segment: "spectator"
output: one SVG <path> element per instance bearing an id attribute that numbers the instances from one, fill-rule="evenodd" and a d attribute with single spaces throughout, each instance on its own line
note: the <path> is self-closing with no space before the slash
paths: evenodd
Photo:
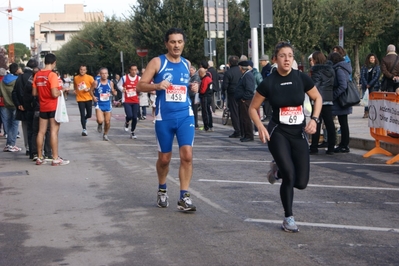
<path id="1" fill-rule="evenodd" d="M 364 96 L 365 92 L 368 90 L 369 94 L 370 93 L 374 91 L 378 91 L 380 87 L 379 80 L 381 72 L 380 66 L 379 65 L 379 61 L 375 54 L 371 53 L 366 56 L 365 64 L 361 69 L 361 73 L 360 78 L 362 89 L 362 95 Z M 363 118 L 368 118 L 369 116 L 369 111 L 368 106 L 364 106 L 364 113 Z"/>
<path id="2" fill-rule="evenodd" d="M 191 105 L 194 114 L 195 128 L 197 130 L 199 129 L 198 120 L 198 109 L 199 103 L 196 103 L 195 100 L 196 95 L 198 92 L 199 84 L 201 83 L 201 79 L 199 76 L 195 66 L 191 66 L 190 69 L 190 75 L 189 86 L 190 90 L 189 91 L 189 95 L 191 103 Z"/>
<path id="3" fill-rule="evenodd" d="M 263 79 L 267 77 L 270 73 L 271 69 L 271 65 L 269 61 L 269 56 L 267 55 L 262 55 L 259 59 L 259 61 L 262 67 L 261 74 Z"/>
<path id="4" fill-rule="evenodd" d="M 350 152 L 349 143 L 350 139 L 350 135 L 348 123 L 348 115 L 352 113 L 352 107 L 341 107 L 338 102 L 338 99 L 341 94 L 346 91 L 347 87 L 348 81 L 350 81 L 350 76 L 352 72 L 352 68 L 350 63 L 346 62 L 342 56 L 338 53 L 334 52 L 329 54 L 328 59 L 333 63 L 333 67 L 335 72 L 335 76 L 333 94 L 333 100 L 332 115 L 337 116 L 340 125 L 341 135 L 341 141 L 338 146 L 334 150 L 335 153 L 346 153 Z M 327 138 L 330 139 L 330 136 Z"/>
<path id="5" fill-rule="evenodd" d="M 394 45 L 390 44 L 387 48 L 387 52 L 386 56 L 382 58 L 381 63 L 381 71 L 383 75 L 383 80 L 381 83 L 381 90 L 389 92 L 395 92 L 396 89 L 399 88 L 399 63 L 398 65 L 399 58 L 395 51 L 396 51 L 396 47 Z"/>
<path id="6" fill-rule="evenodd" d="M 211 106 L 212 97 L 213 91 L 212 86 L 213 88 L 213 83 L 209 73 L 204 68 L 200 68 L 198 71 L 199 77 L 201 78 L 201 82 L 199 91 L 199 95 L 201 104 L 201 109 L 203 122 L 205 131 L 213 131 L 213 122 Z"/>
<path id="7" fill-rule="evenodd" d="M 325 154 L 334 155 L 335 137 L 335 128 L 333 120 L 332 112 L 333 98 L 333 91 L 335 75 L 335 72 L 332 66 L 332 62 L 327 60 L 324 54 L 319 51 L 315 51 L 311 56 L 310 60 L 312 65 L 311 72 L 311 78 L 322 97 L 323 103 L 321 111 L 320 116 L 324 123 L 327 131 L 328 141 L 328 148 Z M 310 154 L 318 154 L 318 146 L 321 129 L 321 123 L 318 122 L 316 132 L 312 136 L 312 141 L 310 147 Z"/>
<path id="8" fill-rule="evenodd" d="M 4 76 L 4 77 L 0 84 L 0 97 L 2 96 L 4 100 L 4 107 L 1 107 L 1 114 L 4 130 L 7 134 L 7 138 L 6 145 L 3 150 L 5 152 L 18 152 L 22 149 L 16 146 L 16 140 L 17 138 L 19 121 L 15 119 L 16 112 L 16 108 L 13 102 L 12 97 L 12 93 L 15 84 L 18 77 L 17 73 L 19 69 L 18 64 L 12 63 L 9 67 L 10 73 Z"/>

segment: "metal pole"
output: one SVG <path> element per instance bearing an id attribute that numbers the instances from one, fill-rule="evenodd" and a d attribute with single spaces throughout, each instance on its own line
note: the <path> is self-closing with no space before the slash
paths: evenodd
<path id="1" fill-rule="evenodd" d="M 224 64 L 228 63 L 227 54 L 227 33 L 226 16 L 227 4 L 227 0 L 224 0 L 223 14 L 224 28 Z"/>
<path id="2" fill-rule="evenodd" d="M 263 12 L 263 0 L 260 0 L 260 16 L 261 28 L 260 26 L 261 32 L 261 55 L 265 54 L 264 53 L 264 29 Z"/>
<path id="3" fill-rule="evenodd" d="M 121 66 L 122 71 L 121 76 L 125 75 L 124 74 L 124 64 L 123 55 L 123 51 L 120 52 Z"/>
<path id="4" fill-rule="evenodd" d="M 212 60 L 212 48 L 211 37 L 210 20 L 210 13 L 209 4 L 209 0 L 207 0 L 207 7 L 208 23 L 208 36 L 209 46 L 209 50 L 210 60 Z"/>
<path id="5" fill-rule="evenodd" d="M 258 33 L 257 28 L 252 28 L 251 31 L 252 49 L 252 60 L 255 68 L 258 68 L 259 60 L 258 51 Z"/>

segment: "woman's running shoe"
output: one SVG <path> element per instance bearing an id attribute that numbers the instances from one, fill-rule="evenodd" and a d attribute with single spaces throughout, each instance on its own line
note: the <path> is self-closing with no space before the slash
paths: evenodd
<path id="1" fill-rule="evenodd" d="M 52 164 L 52 166 L 63 166 L 69 164 L 70 162 L 69 160 L 63 159 L 60 157 L 56 158 L 58 159 L 53 159 Z"/>

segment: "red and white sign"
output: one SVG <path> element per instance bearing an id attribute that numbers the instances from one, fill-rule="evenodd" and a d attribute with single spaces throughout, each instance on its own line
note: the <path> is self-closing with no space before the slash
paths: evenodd
<path id="1" fill-rule="evenodd" d="M 143 57 L 147 56 L 148 52 L 148 49 L 145 49 L 137 48 L 136 53 L 137 51 L 138 56 Z"/>

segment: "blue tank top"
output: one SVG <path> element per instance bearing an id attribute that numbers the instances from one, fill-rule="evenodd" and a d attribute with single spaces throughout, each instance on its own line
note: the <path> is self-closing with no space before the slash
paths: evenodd
<path id="1" fill-rule="evenodd" d="M 154 77 L 154 83 L 159 83 L 167 79 L 172 85 L 166 90 L 156 90 L 156 120 L 168 120 L 178 118 L 183 118 L 189 116 L 193 116 L 190 99 L 188 96 L 188 88 L 190 76 L 189 71 L 189 63 L 185 58 L 181 57 L 181 61 L 178 63 L 173 63 L 168 60 L 165 55 L 159 56 L 161 63 L 160 69 Z"/>
<path id="2" fill-rule="evenodd" d="M 94 96 L 97 97 L 98 100 L 96 106 L 100 107 L 100 109 L 108 110 L 112 105 L 111 104 L 110 98 L 111 94 L 111 89 L 110 82 L 111 81 L 107 80 L 107 84 L 102 84 L 100 80 L 98 80 L 97 87 L 94 91 Z"/>

